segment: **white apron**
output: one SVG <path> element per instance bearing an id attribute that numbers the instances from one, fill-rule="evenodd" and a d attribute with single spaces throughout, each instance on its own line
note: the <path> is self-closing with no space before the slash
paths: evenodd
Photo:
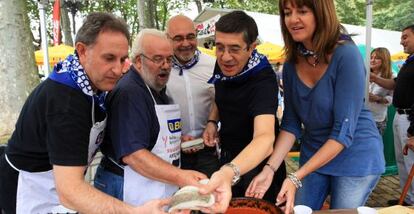
<path id="1" fill-rule="evenodd" d="M 179 167 L 180 156 L 181 130 L 181 122 L 179 105 L 175 104 L 167 105 L 159 105 L 155 104 L 156 113 L 158 118 L 160 129 L 156 143 L 151 152 L 167 162 Z M 124 166 L 124 190 L 123 197 L 125 202 L 137 206 L 141 205 L 150 200 L 169 197 L 178 190 L 177 186 L 156 181 L 156 180 L 149 179 L 141 175 L 128 166 Z M 152 98 L 156 104 L 155 100 L 150 91 Z"/>
<path id="2" fill-rule="evenodd" d="M 13 168 L 19 172 L 16 202 L 16 214 L 53 213 L 75 213 L 77 212 L 66 208 L 60 204 L 56 190 L 53 173 L 53 170 L 42 172 L 29 172 L 17 169 L 8 159 L 6 155 L 6 159 Z M 94 102 L 92 98 L 92 121 L 93 125 L 90 131 L 88 154 L 88 166 L 92 161 L 94 156 L 103 138 L 106 124 L 106 116 L 103 121 L 95 123 L 94 114 Z"/>

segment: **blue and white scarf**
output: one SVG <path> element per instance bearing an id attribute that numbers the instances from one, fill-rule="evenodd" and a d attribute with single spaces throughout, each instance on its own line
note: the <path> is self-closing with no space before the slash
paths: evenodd
<path id="1" fill-rule="evenodd" d="M 69 55 L 65 60 L 61 61 L 55 65 L 53 71 L 48 77 L 52 80 L 81 91 L 92 101 L 92 98 L 97 103 L 102 111 L 105 112 L 105 107 L 104 105 L 107 92 L 102 92 L 94 93 L 90 81 L 83 68 L 79 61 L 76 51 L 73 55 Z"/>
<path id="2" fill-rule="evenodd" d="M 271 68 L 271 66 L 266 56 L 259 53 L 258 53 L 256 49 L 252 52 L 252 53 L 248 61 L 248 62 L 244 68 L 243 71 L 234 76 L 225 76 L 220 69 L 217 63 L 216 61 L 216 63 L 213 75 L 208 82 L 214 84 L 221 81 L 230 81 L 228 82 L 243 80 L 258 73 L 262 71 L 266 68 Z"/>
<path id="3" fill-rule="evenodd" d="M 179 75 L 181 76 L 183 74 L 183 70 L 186 69 L 191 69 L 199 60 L 199 56 L 201 52 L 198 49 L 197 51 L 196 49 L 195 54 L 191 60 L 187 63 L 183 65 L 182 65 L 174 55 L 173 60 L 173 67 L 179 69 Z"/>

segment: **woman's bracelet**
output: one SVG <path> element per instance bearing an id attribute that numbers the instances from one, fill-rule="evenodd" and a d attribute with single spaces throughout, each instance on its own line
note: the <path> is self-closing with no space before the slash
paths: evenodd
<path id="1" fill-rule="evenodd" d="M 294 173 L 289 173 L 288 176 L 287 176 L 290 181 L 292 181 L 292 182 L 295 186 L 298 189 L 302 187 L 302 183 Z"/>
<path id="2" fill-rule="evenodd" d="M 276 168 L 271 165 L 272 164 L 266 163 L 265 166 L 267 166 L 274 172 L 276 172 Z"/>

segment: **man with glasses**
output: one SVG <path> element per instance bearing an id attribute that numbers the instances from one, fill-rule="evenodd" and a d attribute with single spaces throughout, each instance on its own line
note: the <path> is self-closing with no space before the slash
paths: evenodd
<path id="1" fill-rule="evenodd" d="M 0 158 L 0 213 L 5 214 L 86 213 L 165 213 L 161 207 L 169 202 L 165 200 L 148 202 L 145 206 L 135 207 L 107 195 L 90 186 L 89 182 L 84 179 L 84 173 L 93 159 L 98 146 L 102 141 L 101 137 L 106 124 L 106 110 L 104 106 L 106 91 L 112 90 L 119 79 L 123 74 L 123 67 L 128 54 L 128 46 L 130 35 L 126 23 L 122 20 L 109 13 L 97 12 L 88 15 L 77 33 L 75 41 L 75 52 L 57 64 L 49 77 L 37 86 L 27 99 L 22 109 L 13 134 L 8 143 L 6 151 Z"/>
<path id="2" fill-rule="evenodd" d="M 204 174 L 190 170 L 183 170 L 179 168 L 180 158 L 180 144 L 181 130 L 180 111 L 178 105 L 169 105 L 165 87 L 169 78 L 173 54 L 172 45 L 164 33 L 154 29 L 143 29 L 138 35 L 132 44 L 131 57 L 132 65 L 127 73 L 117 84 L 114 90 L 109 94 L 106 105 L 108 109 L 108 126 L 107 133 L 104 139 L 104 145 L 100 148 L 105 155 L 97 171 L 95 179 L 95 186 L 105 192 L 134 205 L 142 204 L 152 199 L 169 197 L 180 187 L 188 185 L 198 185 L 198 180 L 206 178 Z"/>
<path id="3" fill-rule="evenodd" d="M 170 76 L 170 80 L 167 84 L 167 94 L 171 99 L 172 103 L 180 104 L 182 123 L 182 142 L 196 139 L 201 137 L 207 121 L 212 102 L 214 101 L 214 85 L 207 82 L 213 73 L 215 61 L 214 58 L 197 50 L 197 43 L 196 30 L 193 21 L 187 17 L 182 15 L 177 15 L 169 20 L 167 24 L 167 35 L 172 42 L 174 51 L 173 64 Z M 215 147 L 207 147 L 202 149 L 183 149 L 181 156 L 181 168 L 197 170 L 205 174 L 209 177 L 218 169 L 219 165 Z"/>
<path id="4" fill-rule="evenodd" d="M 260 54 L 255 50 L 258 33 L 257 26 L 253 18 L 241 11 L 235 11 L 221 17 L 217 23 L 215 36 L 217 64 L 210 82 L 215 84 L 215 100 L 216 104 L 210 114 L 209 120 L 221 121 L 221 128 L 219 132 L 221 146 L 222 146 L 221 160 L 222 167 L 212 175 L 209 184 L 200 192 L 204 193 L 212 191 L 218 192 L 221 190 L 222 200 L 213 207 L 212 212 L 223 212 L 227 206 L 230 199 L 228 192 L 231 184 L 233 197 L 252 196 L 263 198 L 271 202 L 274 201 L 286 176 L 286 171 L 284 162 L 277 171 L 274 167 L 266 163 L 267 157 L 271 154 L 275 140 L 275 134 L 278 130 L 278 122 L 275 115 L 278 103 L 277 97 L 278 87 L 275 74 L 266 57 Z M 276 173 L 268 192 L 260 191 L 251 194 L 247 189 L 250 183 L 255 176 L 261 172 L 263 168 Z M 204 141 L 207 146 L 214 146 L 216 142 L 217 128 L 213 123 L 208 123 L 203 135 Z"/>

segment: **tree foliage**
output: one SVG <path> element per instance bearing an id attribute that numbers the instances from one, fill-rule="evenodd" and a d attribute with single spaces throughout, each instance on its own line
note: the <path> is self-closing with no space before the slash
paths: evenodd
<path id="1" fill-rule="evenodd" d="M 278 0 L 259 0 L 261 1 L 255 0 L 217 0 L 213 1 L 206 2 L 206 6 L 217 8 L 239 9 L 248 11 L 265 13 L 270 14 L 278 14 Z"/>
<path id="2" fill-rule="evenodd" d="M 373 27 L 383 29 L 394 30 L 399 31 L 406 26 L 414 23 L 414 13 L 413 0 L 373 0 Z M 336 0 L 337 12 L 340 19 L 342 23 L 357 25 L 365 25 L 366 13 L 366 0 Z"/>
<path id="3" fill-rule="evenodd" d="M 154 27 L 164 31 L 166 22 L 171 15 L 172 11 L 187 7 L 191 3 L 196 3 L 198 11 L 204 7 L 236 9 L 273 14 L 278 14 L 278 0 L 80 0 L 83 4 L 78 13 L 85 17 L 89 12 L 100 11 L 104 11 L 113 13 L 125 19 L 129 25 L 132 34 L 136 34 L 140 27 L 138 12 L 138 2 L 142 1 L 146 4 L 145 9 L 150 24 L 144 27 Z M 377 28 L 393 30 L 399 30 L 408 25 L 414 23 L 414 13 L 413 0 L 374 0 L 373 13 L 373 26 Z M 338 15 L 342 23 L 358 25 L 365 25 L 366 0 L 335 0 Z M 35 28 L 39 27 L 39 18 L 37 0 L 26 0 L 27 4 L 29 18 L 34 23 Z M 51 17 L 51 12 L 54 0 L 50 0 L 46 14 L 48 22 L 47 26 L 48 32 L 52 32 Z M 39 29 L 31 29 L 38 33 L 34 38 L 39 38 L 40 33 Z M 50 38 L 53 36 L 49 33 Z M 61 0 L 62 2 L 68 0 Z"/>

